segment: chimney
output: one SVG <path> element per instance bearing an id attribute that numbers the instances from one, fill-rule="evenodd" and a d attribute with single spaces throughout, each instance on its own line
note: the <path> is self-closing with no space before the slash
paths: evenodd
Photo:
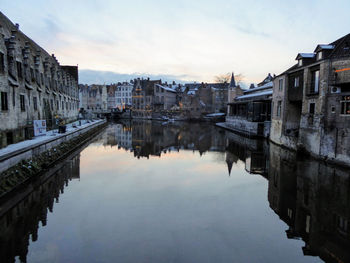
<path id="1" fill-rule="evenodd" d="M 19 24 L 17 22 L 15 25 L 16 30 L 19 31 Z"/>

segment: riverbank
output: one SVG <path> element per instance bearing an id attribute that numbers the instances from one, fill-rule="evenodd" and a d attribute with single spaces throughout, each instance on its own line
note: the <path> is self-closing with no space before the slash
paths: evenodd
<path id="1" fill-rule="evenodd" d="M 105 120 L 99 120 L 86 123 L 78 127 L 73 125 L 67 128 L 67 132 L 63 134 L 59 134 L 54 131 L 49 132 L 47 135 L 30 140 L 11 145 L 5 148 L 0 150 L 0 198 L 35 177 L 39 176 L 47 169 L 51 167 L 56 163 L 66 157 L 100 131 L 100 130 L 108 124 Z"/>

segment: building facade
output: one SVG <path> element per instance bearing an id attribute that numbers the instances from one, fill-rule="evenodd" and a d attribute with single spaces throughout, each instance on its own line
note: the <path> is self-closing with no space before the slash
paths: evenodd
<path id="1" fill-rule="evenodd" d="M 78 117 L 79 98 L 78 91 L 78 70 L 77 66 L 61 66 L 54 55 L 50 55 L 22 32 L 19 29 L 19 24 L 15 25 L 4 15 L 0 12 L 0 104 L 1 109 L 0 120 L 1 124 L 0 131 L 0 148 L 10 144 L 33 137 L 33 120 L 45 120 L 48 128 L 53 128 L 56 124 L 55 117 L 58 116 L 68 122 L 74 120 Z"/>
<path id="2" fill-rule="evenodd" d="M 278 76 L 275 81 L 273 101 L 274 105 L 270 139 L 274 142 L 295 150 L 302 150 L 316 156 L 342 163 L 350 163 L 350 96 L 350 34 L 329 44 L 317 46 L 313 53 L 299 53 L 296 59 L 298 63 Z"/>
<path id="3" fill-rule="evenodd" d="M 271 74 L 267 74 L 269 75 L 260 83 L 256 87 L 252 84 L 250 89 L 243 91 L 243 96 L 241 95 L 242 91 L 239 87 L 234 87 L 235 82 L 231 80 L 230 89 L 230 98 L 231 100 L 228 105 L 226 120 L 224 125 L 231 130 L 250 136 L 257 137 L 269 137 L 271 118 L 271 106 L 273 87 L 273 78 Z"/>
<path id="4" fill-rule="evenodd" d="M 130 108 L 132 105 L 132 96 L 133 86 L 132 84 L 127 82 L 122 82 L 124 83 L 118 83 L 115 93 L 116 103 L 116 107 L 120 110 L 122 110 L 126 108 Z"/>

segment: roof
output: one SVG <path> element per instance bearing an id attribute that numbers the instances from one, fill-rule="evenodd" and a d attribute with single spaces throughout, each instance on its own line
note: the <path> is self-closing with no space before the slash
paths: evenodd
<path id="1" fill-rule="evenodd" d="M 232 88 L 236 87 L 236 81 L 235 83 L 234 73 L 232 73 L 231 79 L 229 87 Z"/>
<path id="2" fill-rule="evenodd" d="M 273 81 L 271 81 L 261 86 L 257 87 L 244 91 L 244 94 L 247 94 L 252 93 L 256 91 L 268 89 L 271 89 L 273 86 Z"/>
<path id="3" fill-rule="evenodd" d="M 332 44 L 327 45 L 323 44 L 319 44 L 316 48 L 314 52 L 318 52 L 320 50 L 331 50 L 335 48 L 335 45 L 330 45 Z"/>
<path id="4" fill-rule="evenodd" d="M 257 97 L 261 96 L 265 96 L 272 95 L 273 91 L 274 90 L 266 90 L 268 91 L 264 91 L 250 94 L 240 96 L 235 98 L 235 100 L 240 100 L 244 99 Z"/>
<path id="5" fill-rule="evenodd" d="M 315 57 L 315 53 L 299 53 L 296 58 L 296 60 L 303 58 L 313 58 Z"/>
<path id="6" fill-rule="evenodd" d="M 173 89 L 169 87 L 160 85 L 158 84 L 154 85 L 157 86 L 167 91 L 175 93 L 177 92 Z"/>

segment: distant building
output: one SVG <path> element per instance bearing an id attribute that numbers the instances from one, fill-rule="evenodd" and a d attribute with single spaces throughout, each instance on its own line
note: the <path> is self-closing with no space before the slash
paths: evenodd
<path id="1" fill-rule="evenodd" d="M 257 87 L 253 86 L 248 90 L 243 91 L 243 96 L 242 91 L 238 86 L 234 87 L 235 83 L 232 79 L 229 89 L 230 97 L 232 101 L 228 103 L 228 108 L 225 125 L 230 129 L 237 132 L 250 136 L 269 137 L 271 118 L 271 106 L 273 87 L 273 76 L 270 73 Z"/>
<path id="2" fill-rule="evenodd" d="M 75 120 L 78 116 L 78 104 L 79 99 L 78 92 L 78 66 L 61 66 L 55 56 L 49 54 L 32 40 L 19 30 L 19 24 L 14 25 L 5 15 L 0 12 L 0 108 L 1 112 L 0 117 L 0 148 L 22 140 L 31 138 L 33 135 L 33 120 L 46 120 L 47 127 L 50 129 L 56 126 L 56 122 L 55 117 L 58 116 L 68 122 Z"/>
<path id="3" fill-rule="evenodd" d="M 175 105 L 176 105 L 177 92 L 171 85 L 169 86 L 165 84 L 159 85 L 161 84 L 156 84 L 154 87 L 154 95 L 153 110 L 157 111 L 165 110 L 169 110 Z"/>
<path id="4" fill-rule="evenodd" d="M 129 83 L 125 82 L 123 83 L 118 83 L 117 88 L 115 92 L 116 102 L 116 107 L 120 109 L 121 110 L 132 106 L 132 97 L 133 85 Z"/>
<path id="5" fill-rule="evenodd" d="M 276 143 L 297 150 L 304 150 L 314 155 L 349 164 L 350 160 L 350 124 L 349 120 L 350 116 L 350 34 L 349 34 L 329 44 L 318 44 L 313 53 L 299 53 L 296 59 L 298 63 L 275 78 L 273 101 L 273 113 L 270 139 Z"/>
<path id="6" fill-rule="evenodd" d="M 152 119 L 153 108 L 154 98 L 154 89 L 156 84 L 162 85 L 161 80 L 140 79 L 139 78 L 134 80 L 132 95 L 132 117 L 137 118 Z"/>

